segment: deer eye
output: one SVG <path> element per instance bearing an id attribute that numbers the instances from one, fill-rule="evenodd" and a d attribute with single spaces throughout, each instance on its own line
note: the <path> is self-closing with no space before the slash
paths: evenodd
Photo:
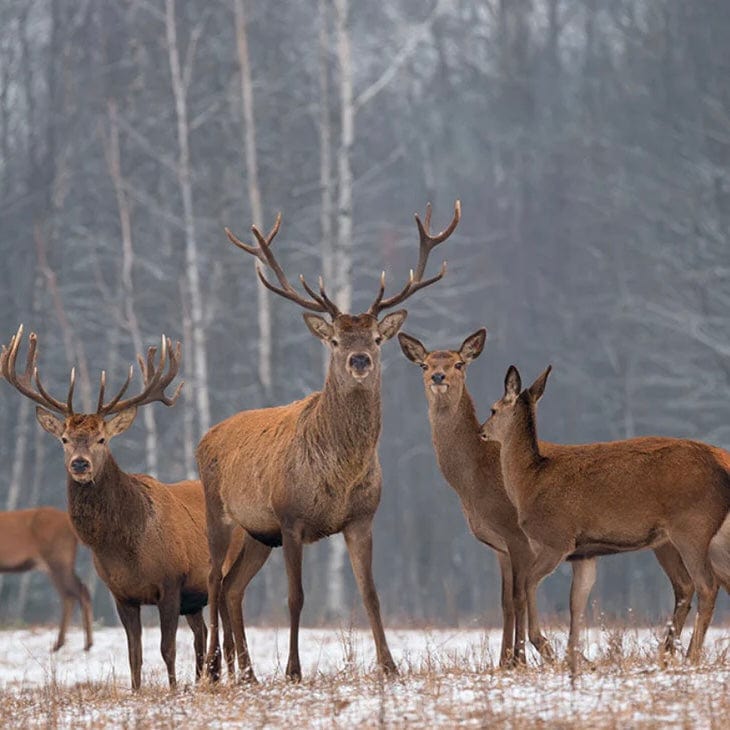
<path id="1" fill-rule="evenodd" d="M 460 361 L 456 363 L 455 363 L 454 367 L 458 370 L 461 370 L 465 364 L 464 362 Z"/>
<path id="2" fill-rule="evenodd" d="M 97 443 L 100 444 L 104 444 L 106 443 L 106 439 L 103 437 L 99 439 L 98 439 Z"/>
<path id="3" fill-rule="evenodd" d="M 61 437 L 61 440 L 63 444 L 67 444 L 68 442 L 68 438 L 64 437 Z"/>
<path id="4" fill-rule="evenodd" d="M 333 339 L 330 340 L 332 347 L 338 347 L 339 343 L 338 340 L 337 340 L 333 338 Z"/>
<path id="5" fill-rule="evenodd" d="M 382 336 L 379 335 L 375 337 L 375 344 L 379 346 L 382 342 L 383 340 Z"/>
<path id="6" fill-rule="evenodd" d="M 493 406 L 490 410 L 492 416 L 496 415 L 497 411 Z"/>
<path id="7" fill-rule="evenodd" d="M 426 370 L 428 369 L 428 365 L 425 363 L 420 363 L 420 365 L 421 369 L 425 371 Z"/>

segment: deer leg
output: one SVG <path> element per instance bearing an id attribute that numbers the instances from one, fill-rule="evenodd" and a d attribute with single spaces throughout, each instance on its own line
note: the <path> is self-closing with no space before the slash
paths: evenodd
<path id="1" fill-rule="evenodd" d="M 194 613 L 186 615 L 186 619 L 194 635 L 194 648 L 196 660 L 195 664 L 196 670 L 196 682 L 200 679 L 203 673 L 206 649 L 207 630 L 202 611 L 198 611 Z"/>
<path id="2" fill-rule="evenodd" d="M 221 592 L 218 604 L 223 637 L 223 654 L 227 669 L 229 678 L 235 678 L 235 647 L 234 638 L 231 626 L 231 620 L 222 583 L 221 584 Z"/>
<path id="3" fill-rule="evenodd" d="M 84 650 L 88 651 L 93 644 L 93 612 L 91 598 L 89 591 L 85 584 L 74 574 L 77 587 L 77 599 L 79 603 L 83 625 L 85 633 L 85 643 Z"/>
<path id="4" fill-rule="evenodd" d="M 180 585 L 165 587 L 158 604 L 161 638 L 160 649 L 162 657 L 167 669 L 170 689 L 176 688 L 176 669 L 175 665 L 176 655 L 176 635 L 180 613 Z"/>
<path id="5" fill-rule="evenodd" d="M 538 583 L 528 574 L 526 581 L 526 598 L 528 618 L 528 629 L 530 641 L 539 653 L 544 662 L 551 663 L 555 661 L 555 653 L 549 641 L 545 636 L 541 628 L 537 604 L 537 593 Z"/>
<path id="6" fill-rule="evenodd" d="M 575 676 L 578 666 L 578 662 L 581 657 L 580 646 L 580 634 L 584 624 L 585 610 L 588 598 L 596 579 L 596 558 L 579 559 L 572 562 L 573 572 L 570 595 L 570 626 L 568 642 L 568 661 L 571 675 Z"/>
<path id="7" fill-rule="evenodd" d="M 514 603 L 513 576 L 512 564 L 508 553 L 497 552 L 501 575 L 501 600 L 503 624 L 502 642 L 501 647 L 499 665 L 506 668 L 512 667 L 514 659 L 515 618 Z"/>
<path id="8" fill-rule="evenodd" d="M 512 565 L 513 602 L 515 621 L 515 633 L 514 656 L 516 664 L 526 665 L 525 636 L 527 632 L 527 616 L 528 598 L 527 587 L 529 582 L 530 570 L 535 557 L 527 544 L 521 544 L 510 550 L 510 558 Z"/>
<path id="9" fill-rule="evenodd" d="M 52 649 L 53 652 L 58 651 L 65 643 L 66 630 L 72 614 L 75 600 L 70 584 L 70 576 L 64 575 L 65 571 L 63 566 L 55 565 L 49 562 L 48 566 L 52 582 L 58 593 L 62 604 L 62 609 L 57 639 Z"/>
<path id="10" fill-rule="evenodd" d="M 713 614 L 718 590 L 718 582 L 709 564 L 708 553 L 709 540 L 703 540 L 694 534 L 674 542 L 680 553 L 683 562 L 693 581 L 698 597 L 698 603 L 693 632 L 687 652 L 688 659 L 694 664 L 699 663 L 705 635 Z"/>
<path id="11" fill-rule="evenodd" d="M 142 651 L 141 632 L 140 609 L 139 605 L 125 603 L 120 600 L 115 598 L 116 605 L 118 614 L 126 633 L 128 646 L 128 653 L 131 675 L 132 690 L 139 690 L 141 683 Z"/>
<path id="12" fill-rule="evenodd" d="M 372 572 L 372 519 L 347 524 L 343 531 L 352 567 L 361 596 L 367 612 L 375 642 L 377 659 L 379 665 L 386 674 L 397 674 L 397 668 L 388 647 L 382 623 L 379 600 Z"/>
<path id="13" fill-rule="evenodd" d="M 298 645 L 300 618 L 304 600 L 302 577 L 303 542 L 300 528 L 292 527 L 282 529 L 283 548 L 288 580 L 288 600 L 290 616 L 290 639 L 289 654 L 286 671 L 287 678 L 296 682 L 301 681 L 301 669 Z"/>
<path id="14" fill-rule="evenodd" d="M 687 571 L 680 555 L 672 544 L 668 542 L 653 549 L 655 556 L 671 582 L 675 598 L 673 615 L 668 623 L 666 636 L 663 643 L 662 652 L 674 655 L 675 649 L 691 606 L 691 602 L 694 590 L 692 579 Z"/>
<path id="15" fill-rule="evenodd" d="M 245 591 L 249 583 L 262 567 L 271 553 L 271 548 L 246 534 L 242 548 L 223 580 L 221 608 L 226 607 L 234 639 L 241 680 L 247 682 L 257 682 L 253 669 L 248 649 L 243 618 L 243 600 Z"/>
<path id="16" fill-rule="evenodd" d="M 223 523 L 222 516 L 217 514 L 216 508 L 208 499 L 206 503 L 210 560 L 210 568 L 208 582 L 209 619 L 210 624 L 208 649 L 206 659 L 206 672 L 211 681 L 218 681 L 220 677 L 221 660 L 218 629 L 219 618 L 220 591 L 222 580 L 222 570 L 231 537 L 232 527 Z"/>

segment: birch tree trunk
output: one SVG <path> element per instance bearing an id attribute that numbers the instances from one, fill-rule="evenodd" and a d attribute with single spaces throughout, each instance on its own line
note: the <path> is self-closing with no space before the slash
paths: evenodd
<path id="1" fill-rule="evenodd" d="M 194 452 L 195 436 L 195 413 L 192 399 L 185 396 L 182 400 L 183 416 L 183 445 L 185 479 L 198 479 Z M 184 277 L 180 281 L 179 292 L 180 290 L 182 321 L 183 345 L 183 357 L 185 362 L 192 361 L 192 321 L 188 304 L 189 298 L 186 291 L 186 281 Z"/>
<path id="2" fill-rule="evenodd" d="M 263 208 L 261 200 L 257 154 L 252 75 L 249 54 L 244 0 L 233 0 L 236 31 L 236 43 L 239 71 L 243 124 L 243 141 L 245 157 L 247 194 L 253 224 L 260 228 L 263 224 Z M 272 343 L 271 298 L 265 287 L 257 278 L 257 309 L 259 336 L 258 359 L 258 374 L 266 404 L 270 404 L 273 392 L 272 365 Z"/>
<path id="3" fill-rule="evenodd" d="M 177 127 L 178 149 L 177 176 L 182 201 L 185 244 L 185 263 L 188 293 L 190 298 L 190 307 L 193 348 L 192 354 L 193 386 L 198 414 L 199 436 L 210 428 L 210 410 L 203 308 L 201 292 L 193 201 L 192 181 L 190 159 L 187 95 L 194 53 L 187 52 L 185 68 L 181 65 L 176 24 L 175 0 L 166 0 L 165 24 L 168 56 L 175 107 Z M 193 36 L 191 44 L 196 42 Z"/>
<path id="4" fill-rule="evenodd" d="M 120 223 L 122 251 L 121 295 L 124 312 L 125 325 L 131 336 L 136 353 L 144 355 L 145 346 L 135 308 L 133 277 L 134 253 L 132 235 L 131 212 L 129 200 L 125 190 L 121 169 L 117 104 L 115 99 L 110 99 L 107 104 L 109 123 L 109 133 L 106 142 L 107 163 L 115 192 Z M 156 423 L 153 408 L 142 409 L 142 413 L 146 436 L 145 440 L 146 472 L 157 479 L 158 473 L 158 443 Z"/>
<path id="5" fill-rule="evenodd" d="M 353 102 L 352 64 L 348 24 L 349 0 L 334 0 L 335 14 L 335 38 L 339 76 L 340 134 L 337 156 L 338 208 L 333 260 L 334 300 L 341 311 L 350 313 L 352 302 L 352 252 L 353 248 L 351 151 L 353 146 L 355 113 Z M 329 542 L 327 611 L 332 616 L 343 616 L 346 608 L 344 570 L 346 551 L 343 535 L 337 534 Z"/>
<path id="6" fill-rule="evenodd" d="M 320 211 L 320 247 L 323 279 L 328 284 L 333 280 L 334 268 L 333 226 L 334 201 L 332 171 L 332 132 L 330 118 L 329 59 L 330 37 L 328 23 L 327 0 L 318 0 L 319 26 L 319 71 L 318 82 L 320 99 L 319 110 L 319 147 L 321 206 Z M 329 350 L 323 347 L 323 370 L 326 377 L 329 362 Z"/>

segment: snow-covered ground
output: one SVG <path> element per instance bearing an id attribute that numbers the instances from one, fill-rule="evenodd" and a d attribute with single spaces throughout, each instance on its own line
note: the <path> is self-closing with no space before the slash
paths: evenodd
<path id="1" fill-rule="evenodd" d="M 131 694 L 125 639 L 122 628 L 97 629 L 93 648 L 85 654 L 80 630 L 70 630 L 65 648 L 51 655 L 54 627 L 0 632 L 0 690 L 6 711 L 0 714 L 0 721 L 18 726 L 115 727 L 295 727 L 408 726 L 421 727 L 554 725 L 604 727 L 651 726 L 730 727 L 730 629 L 711 628 L 707 638 L 707 660 L 697 668 L 678 662 L 663 670 L 657 662 L 657 632 L 644 629 L 590 630 L 585 654 L 597 664 L 572 683 L 563 666 L 541 667 L 534 656 L 528 669 L 512 671 L 495 670 L 500 638 L 499 631 L 459 630 L 387 630 L 388 640 L 402 675 L 393 681 L 384 681 L 375 670 L 373 646 L 369 631 L 304 629 L 300 638 L 304 683 L 293 687 L 283 679 L 288 643 L 288 629 L 250 628 L 249 643 L 260 685 L 256 687 L 223 685 L 218 689 L 193 687 L 192 633 L 182 624 L 178 633 L 178 678 L 183 688 L 169 695 L 159 648 L 159 630 L 153 627 L 144 629 L 143 692 Z M 565 634 L 556 631 L 552 637 L 562 653 Z"/>

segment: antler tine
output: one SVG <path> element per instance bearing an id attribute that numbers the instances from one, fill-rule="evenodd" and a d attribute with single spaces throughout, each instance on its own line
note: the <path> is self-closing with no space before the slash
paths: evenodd
<path id="1" fill-rule="evenodd" d="M 37 336 L 34 332 L 29 335 L 29 344 L 25 369 L 22 375 L 18 375 L 16 368 L 17 358 L 23 334 L 23 325 L 21 324 L 7 347 L 3 345 L 0 357 L 0 369 L 2 376 L 22 394 L 44 407 L 51 409 L 65 416 L 73 415 L 72 403 L 73 389 L 75 376 L 72 368 L 71 375 L 71 383 L 67 400 L 65 404 L 52 396 L 45 390 L 38 375 L 37 364 Z M 36 389 L 32 388 L 34 379 L 36 384 Z"/>
<path id="2" fill-rule="evenodd" d="M 431 250 L 451 236 L 460 221 L 461 213 L 461 207 L 460 200 L 455 200 L 454 214 L 450 223 L 441 233 L 433 236 L 430 232 L 431 214 L 432 210 L 430 202 L 426 207 L 426 211 L 423 223 L 418 214 L 414 214 L 419 234 L 419 257 L 415 272 L 411 269 L 408 281 L 399 293 L 387 299 L 383 299 L 385 285 L 383 272 L 378 293 L 373 303 L 367 311 L 375 317 L 382 311 L 402 302 L 418 291 L 440 280 L 446 274 L 446 261 L 443 262 L 438 274 L 423 281 L 423 277 Z"/>
<path id="3" fill-rule="evenodd" d="M 430 233 L 431 211 L 431 203 L 427 204 L 424 223 L 422 223 L 418 214 L 414 214 L 419 233 L 420 242 L 419 247 L 419 259 L 415 275 L 416 281 L 420 281 L 425 270 L 430 251 L 445 240 L 450 237 L 460 221 L 461 213 L 461 205 L 459 200 L 456 200 L 453 218 L 448 226 L 440 233 L 434 236 Z"/>
<path id="4" fill-rule="evenodd" d="M 340 312 L 325 294 L 317 295 L 302 279 L 302 284 L 311 299 L 306 299 L 291 285 L 271 249 L 272 243 L 280 228 L 282 215 L 279 211 L 275 222 L 268 234 L 264 236 L 256 226 L 252 226 L 252 231 L 258 243 L 258 246 L 243 243 L 232 234 L 229 230 L 225 229 L 228 237 L 236 246 L 253 255 L 269 268 L 275 274 L 280 286 L 275 285 L 268 281 L 261 268 L 257 266 L 257 274 L 263 285 L 272 292 L 292 301 L 306 309 L 317 312 L 327 312 L 334 318 Z"/>
<path id="5" fill-rule="evenodd" d="M 324 286 L 323 279 L 320 275 L 318 279 L 318 284 L 319 292 L 318 294 L 309 286 L 304 277 L 300 275 L 299 279 L 306 292 L 317 302 L 323 307 L 323 311 L 327 311 L 333 319 L 341 312 L 333 301 L 327 296 Z"/>
<path id="6" fill-rule="evenodd" d="M 173 350 L 171 340 L 163 335 L 160 349 L 159 362 L 155 365 L 156 356 L 158 351 L 157 347 L 148 347 L 146 361 L 138 354 L 138 359 L 143 381 L 143 389 L 138 395 L 122 400 L 122 396 L 126 392 L 133 374 L 133 370 L 131 366 L 126 380 L 119 392 L 109 403 L 100 405 L 97 412 L 101 415 L 109 415 L 120 412 L 134 406 L 139 406 L 158 401 L 168 406 L 174 405 L 180 394 L 183 383 L 179 384 L 172 396 L 167 396 L 164 391 L 176 376 L 179 369 L 179 364 L 181 356 L 181 343 L 177 342 Z"/>

